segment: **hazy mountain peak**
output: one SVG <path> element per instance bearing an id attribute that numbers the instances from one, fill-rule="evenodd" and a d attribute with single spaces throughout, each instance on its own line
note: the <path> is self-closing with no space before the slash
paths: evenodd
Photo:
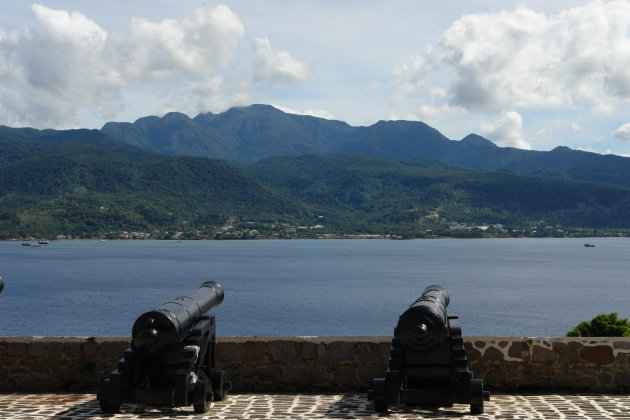
<path id="1" fill-rule="evenodd" d="M 495 148 L 498 147 L 496 144 L 489 140 L 479 135 L 472 133 L 464 137 L 464 138 L 460 141 L 469 145 L 482 146 L 486 147 L 490 146 Z"/>
<path id="2" fill-rule="evenodd" d="M 189 116 L 183 113 L 177 112 L 167 112 L 162 118 L 162 120 L 191 120 Z"/>
<path id="3" fill-rule="evenodd" d="M 575 150 L 568 148 L 570 147 L 564 146 L 558 146 L 551 150 L 551 152 L 557 152 L 555 153 L 562 152 L 570 152 Z"/>

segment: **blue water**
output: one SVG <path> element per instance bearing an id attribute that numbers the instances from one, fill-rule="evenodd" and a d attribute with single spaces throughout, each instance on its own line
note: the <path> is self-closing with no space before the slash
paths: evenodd
<path id="1" fill-rule="evenodd" d="M 129 336 L 132 324 L 140 314 L 198 287 L 203 281 L 214 280 L 222 284 L 225 291 L 224 303 L 216 309 L 218 334 L 223 336 L 240 335 L 392 335 L 398 317 L 429 284 L 444 285 L 451 297 L 449 314 L 460 316 L 464 335 L 516 336 L 561 336 L 578 323 L 603 312 L 618 312 L 623 317 L 630 317 L 630 238 L 598 238 L 589 240 L 596 248 L 584 248 L 584 240 L 573 239 L 389 240 L 191 241 L 56 241 L 38 248 L 24 247 L 18 242 L 0 242 L 0 275 L 5 279 L 5 290 L 0 295 L 0 336 Z"/>

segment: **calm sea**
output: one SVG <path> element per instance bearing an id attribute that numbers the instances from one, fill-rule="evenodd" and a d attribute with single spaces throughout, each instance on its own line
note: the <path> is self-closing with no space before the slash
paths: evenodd
<path id="1" fill-rule="evenodd" d="M 140 314 L 198 287 L 203 281 L 214 280 L 224 285 L 225 302 L 214 310 L 219 335 L 280 335 L 295 336 L 340 335 L 392 335 L 398 317 L 419 295 L 426 286 L 436 284 L 444 286 L 451 296 L 449 314 L 460 316 L 464 335 L 522 336 L 561 336 L 578 323 L 603 312 L 617 312 L 623 317 L 630 317 L 630 238 L 599 238 L 587 240 L 597 247 L 584 248 L 585 239 L 559 239 L 412 240 L 408 241 L 383 240 L 197 241 L 57 241 L 37 248 L 21 246 L 21 242 L 0 242 L 0 275 L 5 279 L 5 290 L 0 295 L 0 336 L 129 336 L 132 324 Z"/>

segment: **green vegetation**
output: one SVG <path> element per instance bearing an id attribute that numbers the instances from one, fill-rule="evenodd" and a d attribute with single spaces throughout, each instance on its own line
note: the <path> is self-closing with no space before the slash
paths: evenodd
<path id="1" fill-rule="evenodd" d="M 614 312 L 609 314 L 600 314 L 593 318 L 590 322 L 586 321 L 580 323 L 573 329 L 567 333 L 567 336 L 572 337 L 630 337 L 630 321 L 627 319 L 619 319 L 617 313 Z"/>
<path id="2" fill-rule="evenodd" d="M 217 159 L 186 156 L 168 156 L 116 141 L 95 130 L 44 130 L 0 128 L 0 239 L 72 237 L 227 239 L 349 237 L 364 235 L 371 237 L 422 238 L 447 237 L 531 237 L 630 236 L 630 187 L 626 186 L 518 174 L 507 170 L 465 169 L 427 158 L 399 159 L 354 154 L 312 155 L 273 157 L 238 167 Z M 256 112 L 254 120 L 246 107 L 217 115 L 196 117 L 198 124 L 221 127 L 223 135 L 241 136 L 268 133 L 272 143 L 298 128 L 310 133 L 309 140 L 319 144 L 337 133 L 327 123 L 335 123 L 342 132 L 352 129 L 343 123 L 288 115 L 269 107 L 252 107 Z M 408 122 L 380 123 L 358 130 L 377 147 L 383 134 L 395 132 L 405 144 L 414 142 L 409 130 L 417 125 Z M 171 131 L 190 119 L 182 114 L 171 114 L 161 119 L 153 116 L 128 125 L 138 132 L 154 133 L 156 121 L 169 122 Z M 493 147 L 483 138 L 467 138 L 466 147 Z M 286 128 L 276 127 L 271 116 L 281 114 Z M 422 126 L 428 136 L 436 130 Z M 178 137 L 181 145 L 192 137 Z"/>
<path id="3" fill-rule="evenodd" d="M 206 236 L 211 226 L 220 226 L 230 216 L 255 220 L 272 221 L 285 219 L 295 223 L 308 209 L 235 167 L 214 159 L 190 157 L 169 157 L 131 147 L 111 148 L 75 144 L 73 151 L 68 147 L 62 148 L 64 154 L 40 154 L 40 144 L 13 141 L 23 152 L 23 158 L 10 163 L 0 164 L 0 239 L 35 237 L 55 237 L 59 235 L 84 237 L 118 235 L 118 231 L 149 232 L 155 237 L 169 236 L 165 232 L 201 231 Z"/>

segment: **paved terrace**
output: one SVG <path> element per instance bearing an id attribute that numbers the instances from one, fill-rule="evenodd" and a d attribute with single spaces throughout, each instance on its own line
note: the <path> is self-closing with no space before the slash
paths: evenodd
<path id="1" fill-rule="evenodd" d="M 617 394 L 493 394 L 490 401 L 485 403 L 485 414 L 470 416 L 467 405 L 456 405 L 450 408 L 429 409 L 393 407 L 388 417 L 374 413 L 372 403 L 367 401 L 365 393 L 329 394 L 256 394 L 248 393 L 229 395 L 226 401 L 214 403 L 209 412 L 203 415 L 195 414 L 191 407 L 173 409 L 148 407 L 140 405 L 124 404 L 119 414 L 103 416 L 94 394 L 49 393 L 45 394 L 0 394 L 0 419 L 126 419 L 233 419 L 237 420 L 258 419 L 358 419 L 383 417 L 389 419 L 584 419 L 630 419 L 630 396 Z"/>

